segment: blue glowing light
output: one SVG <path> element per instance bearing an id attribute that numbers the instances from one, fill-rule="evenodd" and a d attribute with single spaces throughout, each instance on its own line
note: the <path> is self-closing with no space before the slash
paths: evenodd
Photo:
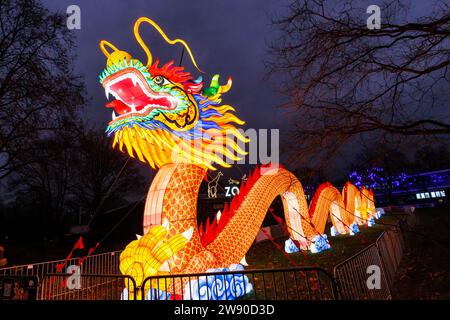
<path id="1" fill-rule="evenodd" d="M 198 277 L 198 280 L 192 280 L 188 283 L 186 285 L 184 289 L 183 299 L 188 300 L 234 300 L 244 296 L 253 291 L 253 287 L 251 283 L 249 283 L 248 277 L 242 274 L 229 274 L 227 275 L 220 275 L 202 276 Z M 235 271 L 239 271 L 244 269 L 242 265 L 238 264 L 234 264 L 229 267 L 231 268 L 215 269 L 211 269 L 207 270 L 207 273 L 216 272 Z"/>
<path id="2" fill-rule="evenodd" d="M 315 236 L 312 240 L 311 247 L 311 253 L 318 253 L 331 248 L 326 234 L 322 234 L 324 235 L 319 235 Z"/>
<path id="3" fill-rule="evenodd" d="M 358 233 L 359 232 L 359 228 L 357 223 L 353 223 L 349 226 L 350 230 L 350 235 L 354 235 Z"/>
<path id="4" fill-rule="evenodd" d="M 284 248 L 286 253 L 292 253 L 299 252 L 300 250 L 295 244 L 292 239 L 291 240 L 290 238 L 285 241 L 285 246 Z"/>
<path id="5" fill-rule="evenodd" d="M 332 237 L 339 235 L 339 233 L 337 229 L 333 226 L 332 226 L 330 230 L 330 233 Z"/>

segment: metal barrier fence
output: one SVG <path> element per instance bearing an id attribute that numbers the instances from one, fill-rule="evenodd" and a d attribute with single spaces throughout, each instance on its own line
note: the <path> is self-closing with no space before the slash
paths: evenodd
<path id="1" fill-rule="evenodd" d="M 397 270 L 402 258 L 405 246 L 404 240 L 401 231 L 398 229 L 393 229 L 385 232 L 377 239 L 375 243 L 383 265 L 383 269 L 389 286 L 391 289 L 393 284 Z"/>
<path id="2" fill-rule="evenodd" d="M 335 266 L 334 271 L 334 276 L 338 286 L 338 290 L 342 299 L 363 300 L 370 299 L 383 300 L 392 298 L 391 291 L 397 270 L 402 258 L 405 248 L 405 243 L 400 226 L 385 231 L 378 237 L 375 243 Z M 368 268 L 372 266 L 379 267 L 380 273 L 380 288 L 373 288 L 367 284 L 370 275 L 375 271 Z"/>
<path id="3" fill-rule="evenodd" d="M 334 267 L 334 274 L 338 287 L 339 294 L 341 299 L 350 300 L 382 300 L 391 299 L 390 291 L 383 267 L 383 263 L 377 249 L 376 245 L 372 244 L 356 254 L 342 262 Z M 369 275 L 367 272 L 368 268 L 373 265 L 380 267 L 380 289 L 370 289 L 367 283 Z"/>
<path id="4" fill-rule="evenodd" d="M 41 278 L 46 274 L 58 273 L 57 266 L 66 263 L 66 267 L 72 265 L 79 265 L 81 258 L 73 258 L 66 260 L 58 260 L 32 264 L 26 265 L 15 266 L 4 268 L 0 268 L 0 276 L 5 275 L 32 275 Z M 87 257 L 82 261 L 81 268 L 82 273 L 93 274 L 120 274 L 119 267 L 119 258 L 121 251 L 111 252 L 93 255 Z"/>
<path id="5" fill-rule="evenodd" d="M 133 300 L 136 299 L 135 295 L 137 291 L 135 281 L 132 277 L 124 275 L 109 275 L 87 274 L 76 275 L 62 274 L 48 274 L 43 276 L 38 293 L 38 300 L 122 300 L 124 288 L 128 288 L 129 293 L 127 299 Z"/>
<path id="6" fill-rule="evenodd" d="M 64 279 L 68 277 L 67 270 L 68 266 L 80 266 L 79 273 L 83 275 L 95 274 L 100 276 L 92 284 L 87 281 L 84 285 L 95 287 L 101 284 L 99 281 L 103 281 L 105 286 L 109 285 L 109 280 L 100 275 L 104 274 L 120 276 L 119 263 L 120 251 L 111 252 L 93 255 L 89 256 L 82 260 L 82 258 L 74 258 L 66 260 L 58 260 L 33 264 L 9 267 L 0 269 L 0 277 L 11 276 L 36 276 L 39 280 L 41 288 L 46 288 L 45 296 L 43 290 L 38 290 L 37 295 L 37 300 L 53 299 L 67 290 L 61 285 L 59 289 L 54 283 L 55 279 Z M 62 272 L 58 274 L 58 265 L 65 265 Z M 54 278 L 47 277 L 50 274 L 55 274 Z"/>
<path id="7" fill-rule="evenodd" d="M 149 277 L 145 279 L 141 287 L 141 296 L 146 300 L 232 300 L 238 299 L 243 300 L 331 300 L 336 298 L 335 294 L 336 290 L 335 283 L 332 276 L 324 269 L 312 267 L 264 270 L 247 270 L 207 273 L 159 276 Z"/>
<path id="8" fill-rule="evenodd" d="M 269 270 L 247 270 L 207 273 L 159 276 L 146 278 L 143 282 L 141 287 L 137 287 L 135 281 L 132 277 L 123 275 L 85 274 L 64 274 L 58 273 L 46 274 L 39 278 L 37 289 L 35 295 L 35 299 L 40 300 L 134 300 L 138 299 L 147 300 L 283 300 L 329 300 L 336 299 L 336 286 L 332 276 L 323 269 L 312 267 L 277 269 Z M 0 280 L 13 277 L 26 279 L 30 276 L 19 276 L 0 275 Z"/>

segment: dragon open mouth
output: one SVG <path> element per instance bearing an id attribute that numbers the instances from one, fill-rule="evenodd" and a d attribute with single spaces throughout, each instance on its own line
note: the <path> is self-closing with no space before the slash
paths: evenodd
<path id="1" fill-rule="evenodd" d="M 104 80 L 103 85 L 107 99 L 112 94 L 116 99 L 106 104 L 106 107 L 113 108 L 112 119 L 110 123 L 126 118 L 136 116 L 143 117 L 149 114 L 152 110 L 157 109 L 172 110 L 176 108 L 177 104 L 177 100 L 169 94 L 163 93 L 157 93 L 152 90 L 142 75 L 137 71 L 131 68 L 127 68 L 111 76 Z"/>

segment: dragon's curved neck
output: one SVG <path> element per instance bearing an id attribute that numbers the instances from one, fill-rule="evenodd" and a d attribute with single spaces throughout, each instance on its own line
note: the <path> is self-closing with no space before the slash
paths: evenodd
<path id="1" fill-rule="evenodd" d="M 197 225 L 197 201 L 199 188 L 207 170 L 197 165 L 179 163 L 163 165 L 158 171 L 151 185 L 147 196 L 144 213 L 143 224 L 144 235 L 152 225 L 160 225 L 165 218 L 169 223 L 169 235 L 173 235 L 181 233 L 193 227 L 193 234 L 191 239 L 184 250 L 183 250 L 169 263 L 172 272 L 176 272 L 180 270 L 184 269 L 190 258 L 202 249 L 200 238 Z"/>

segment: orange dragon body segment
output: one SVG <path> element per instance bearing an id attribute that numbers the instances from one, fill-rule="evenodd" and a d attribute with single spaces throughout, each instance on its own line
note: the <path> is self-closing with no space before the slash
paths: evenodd
<path id="1" fill-rule="evenodd" d="M 267 172 L 259 177 L 252 187 L 246 194 L 240 205 L 212 242 L 207 245 L 206 249 L 210 251 L 216 256 L 222 267 L 241 261 L 254 241 L 266 214 L 269 208 L 276 197 L 280 195 L 282 199 L 287 227 L 291 234 L 291 238 L 300 242 L 305 250 L 308 244 L 307 239 L 312 239 L 317 233 L 309 223 L 309 219 L 307 215 L 308 209 L 303 189 L 301 184 L 292 173 L 282 168 L 277 168 Z"/>
<path id="2" fill-rule="evenodd" d="M 373 226 L 375 217 L 376 217 L 376 211 L 374 203 L 374 195 L 372 190 L 367 189 L 363 187 L 362 186 L 360 192 L 362 205 L 360 210 L 363 221 L 369 226 Z"/>
<path id="3" fill-rule="evenodd" d="M 360 210 L 362 203 L 361 198 L 361 194 L 357 187 L 348 182 L 344 186 L 342 193 L 342 198 L 343 198 L 346 211 L 354 213 L 354 221 L 359 225 L 365 224 L 361 216 Z"/>
<path id="4" fill-rule="evenodd" d="M 320 233 L 324 232 L 328 216 L 330 215 L 333 226 L 337 229 L 339 233 L 344 234 L 348 233 L 348 226 L 352 223 L 348 224 L 349 214 L 345 209 L 344 204 L 339 191 L 329 183 L 320 185 L 312 200 L 309 213 L 312 223 Z"/>
<path id="5" fill-rule="evenodd" d="M 170 40 L 153 20 L 139 17 L 134 26 L 135 37 L 145 52 L 148 60 L 145 64 L 106 41 L 100 41 L 100 48 L 107 58 L 107 64 L 100 77 L 100 82 L 104 88 L 107 96 L 113 95 L 115 99 L 106 105 L 112 109 L 112 119 L 107 128 L 107 134 L 113 138 L 113 145 L 155 168 L 159 169 L 149 189 L 145 206 L 142 237 L 130 243 L 121 254 L 121 272 L 133 276 L 139 286 L 145 277 L 157 275 L 204 272 L 212 268 L 225 268 L 243 261 L 260 228 L 266 213 L 277 195 L 282 199 L 286 223 L 290 236 L 286 244 L 287 251 L 309 250 L 317 252 L 330 247 L 324 231 L 329 217 L 336 234 L 353 234 L 352 226 L 363 222 L 374 213 L 373 193 L 365 188 L 361 192 L 348 182 L 341 193 L 329 183 L 322 184 L 316 192 L 309 207 L 300 181 L 291 173 L 283 167 L 268 165 L 256 169 L 241 186 L 240 192 L 213 221 L 197 226 L 197 199 L 199 188 L 208 170 L 215 170 L 217 166 L 230 167 L 233 162 L 242 158 L 247 153 L 239 147 L 249 141 L 235 126 L 245 124 L 234 113 L 234 108 L 228 105 L 221 105 L 223 94 L 230 90 L 232 81 L 230 77 L 225 85 L 219 85 L 219 75 L 213 76 L 210 86 L 206 88 L 201 77 L 195 79 L 182 67 L 173 66 L 173 61 L 160 67 L 157 59 L 154 63 L 151 52 L 139 34 L 139 27 L 143 22 L 153 26 L 169 44 L 182 43 L 195 67 L 199 69 L 188 45 L 181 39 Z"/>

